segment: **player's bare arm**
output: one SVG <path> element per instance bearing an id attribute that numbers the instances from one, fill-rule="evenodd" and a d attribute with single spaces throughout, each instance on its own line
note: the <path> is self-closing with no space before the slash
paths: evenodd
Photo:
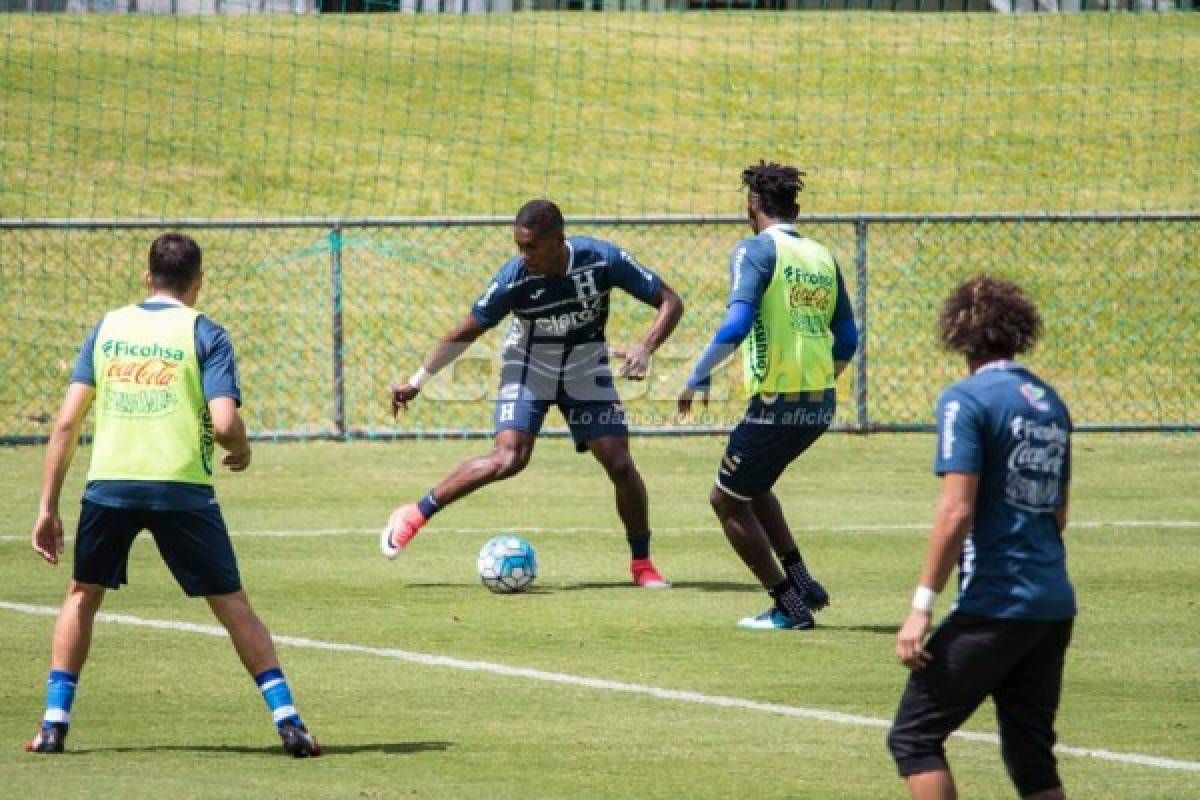
<path id="1" fill-rule="evenodd" d="M 228 452 L 221 462 L 235 472 L 243 471 L 249 466 L 252 454 L 244 423 L 238 411 L 235 399 L 231 397 L 215 397 L 207 403 L 213 422 L 214 439 Z"/>
<path id="2" fill-rule="evenodd" d="M 650 357 L 674 331 L 683 314 L 684 308 L 683 301 L 675 291 L 663 281 L 651 305 L 659 310 L 655 320 L 642 342 L 618 353 L 625 360 L 620 372 L 620 376 L 632 380 L 643 380 L 648 372 Z"/>
<path id="3" fill-rule="evenodd" d="M 962 473 L 947 473 L 942 480 L 941 494 L 936 511 L 926 559 L 918 585 L 937 593 L 943 589 L 961 552 L 974 515 L 974 505 L 979 483 L 979 475 Z M 897 635 L 896 653 L 902 663 L 915 671 L 923 668 L 929 663 L 929 656 L 923 646 L 931 625 L 932 611 L 914 606 Z"/>
<path id="4" fill-rule="evenodd" d="M 434 374 L 457 359 L 487 329 L 471 312 L 460 323 L 441 337 L 417 373 L 405 382 L 393 384 L 391 388 L 393 417 L 402 408 L 407 410 L 407 404 L 419 394 L 424 379 Z"/>
<path id="5" fill-rule="evenodd" d="M 32 534 L 32 546 L 49 564 L 57 564 L 64 547 L 63 531 L 59 509 L 59 502 L 62 486 L 76 450 L 83 421 L 92 403 L 95 391 L 92 386 L 82 383 L 71 383 L 55 421 L 49 440 L 43 471 L 41 495 L 38 515 Z"/>

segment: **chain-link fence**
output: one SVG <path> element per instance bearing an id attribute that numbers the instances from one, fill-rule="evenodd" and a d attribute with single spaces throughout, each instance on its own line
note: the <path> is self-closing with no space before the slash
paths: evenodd
<path id="1" fill-rule="evenodd" d="M 504 325 L 482 337 L 453 367 L 438 375 L 408 412 L 391 419 L 388 385 L 412 372 L 442 333 L 463 318 L 498 266 L 513 253 L 509 218 L 124 222 L 0 220 L 0 442 L 43 441 L 84 336 L 107 309 L 139 299 L 147 245 L 164 230 L 189 229 L 205 251 L 205 283 L 199 307 L 230 331 L 237 349 L 248 425 L 262 438 L 345 438 L 489 435 Z M 863 431 L 928 430 L 937 391 L 963 374 L 963 364 L 939 350 L 933 331 L 940 300 L 964 277 L 986 271 L 1016 280 L 1030 291 L 1046 318 L 1046 339 L 1027 360 L 1065 396 L 1081 429 L 1188 430 L 1200 424 L 1200 261 L 1195 212 L 1170 214 L 810 217 L 798 222 L 804 232 L 828 245 L 839 259 L 863 334 L 856 360 L 839 385 L 838 428 Z M 709 410 L 686 421 L 674 416 L 674 400 L 692 364 L 723 314 L 727 293 L 726 255 L 747 231 L 741 218 L 573 219 L 568 232 L 611 239 L 663 275 L 685 300 L 687 312 L 676 334 L 657 354 L 648 381 L 620 385 L 632 426 L 645 433 L 683 433 L 728 428 L 742 407 L 739 363 L 728 364 L 717 377 Z M 616 292 L 607 329 L 613 346 L 640 340 L 655 311 Z M 561 429 L 561 419 L 552 417 L 547 430 Z"/>

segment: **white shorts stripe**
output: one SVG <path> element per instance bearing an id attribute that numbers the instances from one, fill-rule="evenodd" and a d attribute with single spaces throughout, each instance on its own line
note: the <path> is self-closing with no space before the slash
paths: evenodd
<path id="1" fill-rule="evenodd" d="M 716 483 L 717 487 L 726 494 L 736 499 L 746 502 L 751 502 L 751 498 L 736 493 L 731 490 L 722 484 L 719 475 L 717 476 Z"/>
<path id="2" fill-rule="evenodd" d="M 70 712 L 60 709 L 47 709 L 43 717 L 44 721 L 52 723 L 60 723 L 69 724 L 70 720 Z"/>

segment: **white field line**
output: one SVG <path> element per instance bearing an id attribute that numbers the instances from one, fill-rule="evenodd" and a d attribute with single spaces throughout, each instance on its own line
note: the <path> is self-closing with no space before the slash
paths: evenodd
<path id="1" fill-rule="evenodd" d="M 931 523 L 885 524 L 848 524 L 828 526 L 795 526 L 791 530 L 808 534 L 871 534 L 902 533 L 928 530 Z M 378 535 L 380 528 L 326 528 L 322 529 L 293 529 L 232 531 L 231 535 L 237 537 L 308 537 Z M 1144 529 L 1148 528 L 1181 529 L 1200 528 L 1200 521 L 1188 520 L 1118 520 L 1114 521 L 1091 521 L 1071 522 L 1067 531 L 1074 529 Z M 624 533 L 620 529 L 601 526 L 564 526 L 560 527 L 518 527 L 504 528 L 505 531 L 521 534 L 598 533 Z M 443 527 L 435 525 L 429 529 L 434 532 L 480 535 L 495 533 L 500 527 Z M 710 533 L 718 530 L 715 525 L 705 526 L 673 526 L 655 527 L 654 531 L 661 533 Z M 29 539 L 28 534 L 2 534 L 0 541 L 25 541 Z"/>
<path id="2" fill-rule="evenodd" d="M 490 662 L 426 654 L 398 649 L 322 641 L 301 637 L 274 635 L 273 640 L 281 646 L 368 655 L 428 666 L 487 673 L 605 691 L 642 695 L 664 700 L 736 709 L 861 727 L 886 728 L 892 724 L 888 720 L 827 710 L 804 708 L 723 696 L 551 672 Z M 1162 757 L 1058 744 L 1054 750 L 1061 754 L 1170 770 L 1200 771 L 1200 763 Z M 123 614 L 99 612 L 97 621 L 117 624 L 194 633 L 217 637 L 228 637 L 222 627 L 177 621 L 149 619 Z M 0 601 L 0 609 L 33 615 L 56 616 L 59 608 Z M 970 741 L 999 744 L 996 734 L 975 732 L 956 732 L 953 736 Z"/>

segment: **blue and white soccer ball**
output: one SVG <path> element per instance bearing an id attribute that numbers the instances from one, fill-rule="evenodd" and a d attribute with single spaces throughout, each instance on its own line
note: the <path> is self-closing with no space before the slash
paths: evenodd
<path id="1" fill-rule="evenodd" d="M 533 547 L 522 538 L 511 535 L 502 535 L 489 540 L 480 551 L 477 562 L 477 568 L 480 579 L 487 588 L 493 592 L 503 594 L 518 593 L 524 591 L 534 582 L 537 572 L 536 554 Z"/>

